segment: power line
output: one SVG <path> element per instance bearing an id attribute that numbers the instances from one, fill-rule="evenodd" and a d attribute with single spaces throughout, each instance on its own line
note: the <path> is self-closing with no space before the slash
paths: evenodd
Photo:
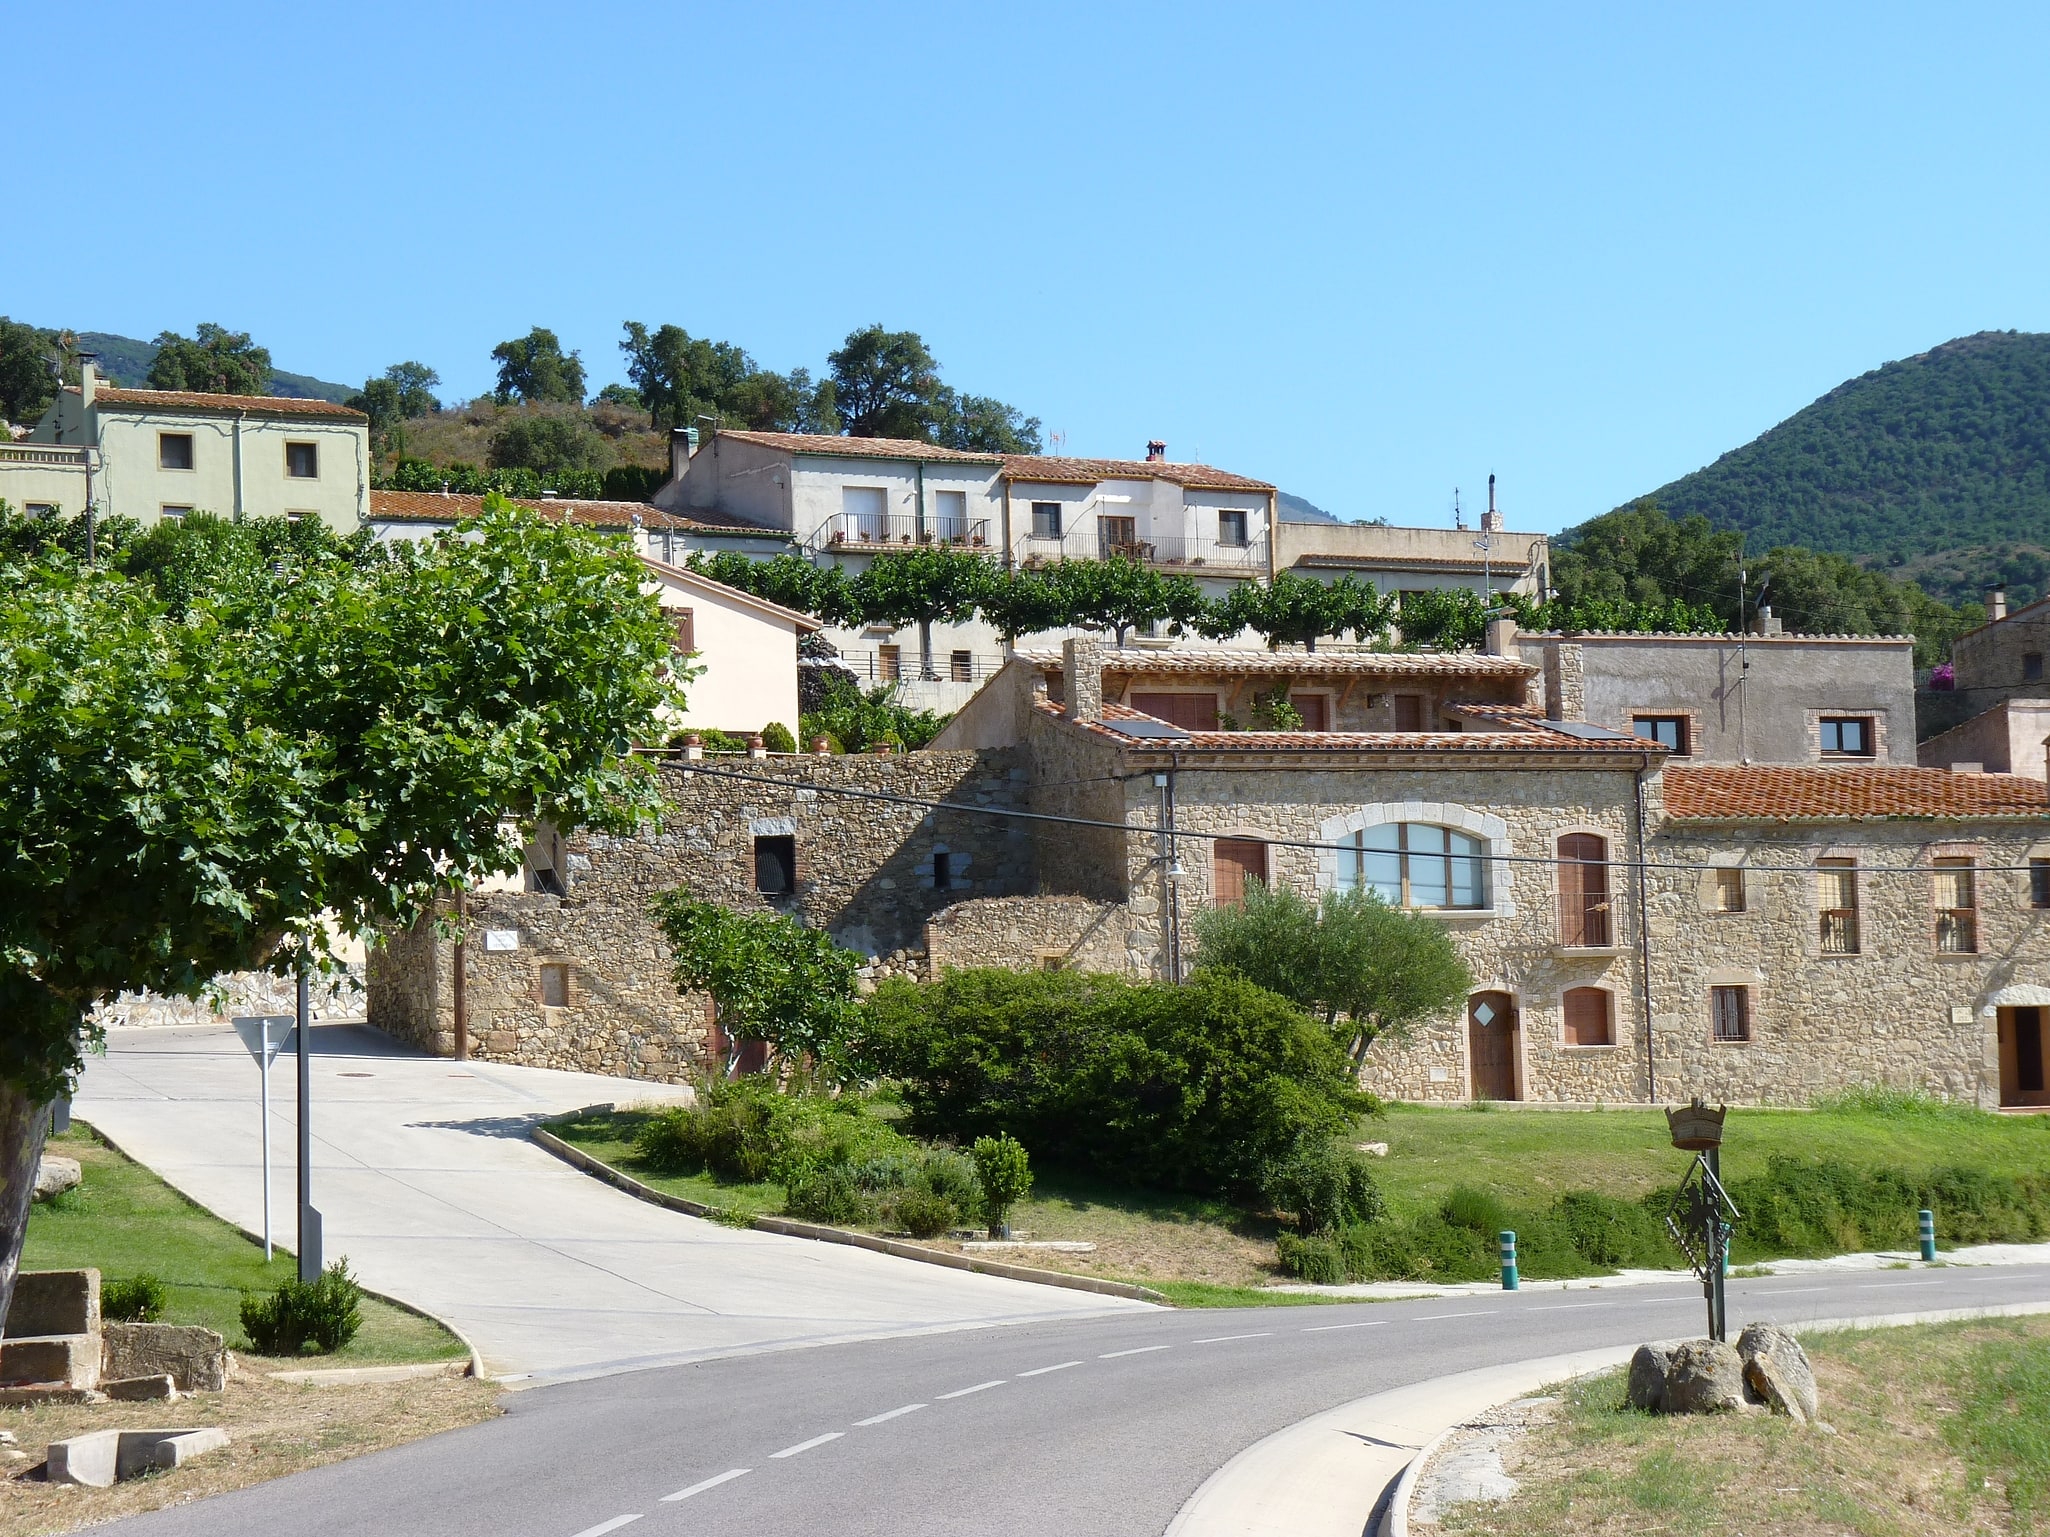
<path id="1" fill-rule="evenodd" d="M 844 786 L 802 783 L 778 777 L 707 767 L 701 762 L 679 762 L 663 750 L 635 749 L 644 756 L 657 757 L 686 773 L 789 790 L 802 790 L 970 816 L 1004 818 L 1157 836 L 1165 832 L 1174 838 L 1214 842 L 1212 834 L 1181 828 L 1164 829 L 1154 826 L 992 806 L 975 805 Z M 1493 863 L 1581 867 L 1591 862 L 1626 870 L 1705 872 L 1732 869 L 1760 873 L 1808 874 L 1825 868 L 1815 864 L 1783 865 L 1611 859 L 1588 861 L 1564 859 L 1555 856 L 1485 853 L 1452 855 L 1447 858 Z M 1275 837 L 1260 840 L 1270 846 L 1359 855 L 1396 852 L 1364 849 L 1360 845 Z M 1933 872 L 1932 865 L 1857 865 L 1858 875 L 1901 874 L 1927 876 Z M 2038 867 L 2033 863 L 2021 865 L 1972 865 L 1974 873 L 2031 873 Z M 1102 779 L 1133 779 L 1145 775 L 1114 775 Z"/>

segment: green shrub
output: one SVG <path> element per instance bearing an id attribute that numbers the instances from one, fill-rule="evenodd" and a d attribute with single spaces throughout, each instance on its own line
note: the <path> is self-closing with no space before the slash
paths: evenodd
<path id="1" fill-rule="evenodd" d="M 1969 1101 L 1940 1098 L 1921 1090 L 1906 1089 L 1884 1084 L 1865 1084 L 1834 1094 L 1812 1098 L 1810 1107 L 1819 1112 L 1834 1114 L 1855 1114 L 1888 1118 L 1955 1117 L 1972 1118 L 1988 1114 Z"/>
<path id="2" fill-rule="evenodd" d="M 102 1315 L 109 1320 L 146 1323 L 159 1321 L 167 1304 L 167 1294 L 165 1284 L 152 1273 L 144 1272 L 128 1278 L 109 1280 L 103 1286 L 101 1296 Z"/>
<path id="3" fill-rule="evenodd" d="M 1590 1263 L 1605 1268 L 1676 1268 L 1683 1262 L 1664 1229 L 1662 1217 L 1643 1205 L 1589 1191 L 1569 1191 L 1554 1202 L 1552 1217 L 1563 1229 L 1573 1249 Z"/>
<path id="4" fill-rule="evenodd" d="M 1279 1263 L 1284 1271 L 1307 1283 L 1321 1285 L 1340 1285 L 1349 1278 L 1347 1258 L 1336 1239 L 1324 1233 L 1305 1237 L 1283 1232 L 1277 1240 Z"/>
<path id="5" fill-rule="evenodd" d="M 965 1140 L 1004 1132 L 1020 1141 L 1036 1161 L 1086 1170 L 1120 1182 L 1247 1195 L 1257 1193 L 1267 1172 L 1307 1139 L 1332 1137 L 1350 1127 L 1363 1105 L 1344 1054 L 1329 1033 L 1283 999 L 1228 973 L 1201 973 L 1187 984 L 1135 983 L 1104 975 L 977 969 L 951 972 L 935 984 L 886 981 L 870 999 L 868 1036 L 854 1049 L 860 1071 L 897 1080 L 914 1131 Z"/>
<path id="6" fill-rule="evenodd" d="M 764 726 L 761 733 L 764 749 L 769 752 L 786 754 L 797 752 L 796 740 L 788 727 L 779 722 L 773 721 Z"/>
<path id="7" fill-rule="evenodd" d="M 1364 1155 L 1324 1138 L 1301 1143 L 1271 1169 L 1262 1182 L 1262 1194 L 1276 1209 L 1294 1216 L 1304 1233 L 1326 1232 L 1348 1223 L 1369 1223 L 1384 1216 L 1385 1204 Z"/>
<path id="8" fill-rule="evenodd" d="M 1469 1228 L 1490 1238 L 1513 1226 L 1508 1209 L 1492 1194 L 1465 1186 L 1455 1188 L 1442 1202 L 1440 1214 L 1446 1222 L 1458 1227 Z"/>
<path id="9" fill-rule="evenodd" d="M 990 1238 L 998 1238 L 1011 1208 L 1028 1193 L 1033 1182 L 1026 1147 L 1008 1135 L 978 1138 L 971 1148 Z"/>
<path id="10" fill-rule="evenodd" d="M 294 1278 L 282 1283 L 268 1298 L 245 1293 L 241 1303 L 241 1322 L 254 1350 L 273 1356 L 296 1356 L 311 1342 L 319 1353 L 332 1353 L 347 1344 L 360 1329 L 362 1290 L 350 1275 L 344 1258 L 335 1260 L 311 1284 Z"/>
<path id="11" fill-rule="evenodd" d="M 2039 1176 L 2008 1177 L 1975 1168 L 1951 1167 L 1915 1177 L 1896 1169 L 1861 1169 L 1833 1160 L 1806 1161 L 1783 1154 L 1769 1158 L 1765 1174 L 1727 1181 L 1730 1196 L 1742 1212 L 1733 1240 L 1733 1256 L 1740 1262 L 1782 1256 L 1819 1256 L 1841 1252 L 1912 1246 L 1918 1211 L 1925 1206 L 1935 1212 L 1942 1243 L 2031 1242 L 2050 1230 L 2050 1180 Z M 1670 1191 L 1647 1197 L 1646 1205 L 1663 1213 Z"/>
<path id="12" fill-rule="evenodd" d="M 872 1215 L 870 1203 L 856 1182 L 851 1168 L 845 1163 L 826 1162 L 802 1166 L 791 1172 L 786 1182 L 785 1211 L 790 1215 L 808 1221 L 840 1225 L 856 1225 L 869 1220 Z"/>
<path id="13" fill-rule="evenodd" d="M 741 1181 L 784 1180 L 803 1167 L 824 1163 L 852 1164 L 857 1182 L 869 1191 L 891 1188 L 914 1176 L 920 1167 L 919 1146 L 867 1112 L 868 1100 L 860 1094 L 782 1093 L 771 1078 L 749 1077 L 700 1086 L 696 1105 L 665 1109 L 646 1120 L 634 1137 L 636 1154 L 653 1171 L 671 1173 L 708 1172 L 720 1178 Z"/>
<path id="14" fill-rule="evenodd" d="M 929 1239 L 944 1235 L 961 1217 L 953 1201 L 944 1196 L 922 1188 L 912 1187 L 900 1191 L 891 1202 L 890 1209 L 896 1223 L 914 1238 Z"/>
<path id="15" fill-rule="evenodd" d="M 981 1220 L 982 1206 L 980 1182 L 973 1159 L 957 1151 L 943 1148 L 930 1151 L 922 1161 L 915 1181 L 917 1188 L 946 1200 L 954 1207 L 961 1221 L 972 1223 Z"/>

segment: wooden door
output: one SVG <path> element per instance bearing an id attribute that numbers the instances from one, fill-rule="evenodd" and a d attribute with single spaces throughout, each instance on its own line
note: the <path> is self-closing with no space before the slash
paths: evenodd
<path id="1" fill-rule="evenodd" d="M 1402 732 L 1419 732 L 1424 730 L 1424 696 L 1409 694 L 1396 694 L 1393 699 L 1395 719 L 1395 730 Z"/>
<path id="2" fill-rule="evenodd" d="M 1593 834 L 1569 834 L 1557 841 L 1560 937 L 1563 946 L 1600 948 L 1610 945 L 1612 930 L 1605 840 Z"/>
<path id="3" fill-rule="evenodd" d="M 1267 878 L 1267 844 L 1257 839 L 1217 839 L 1214 844 L 1214 869 L 1213 894 L 1217 906 L 1238 906 L 1244 901 L 1246 880 L 1251 879 L 1265 882 Z"/>
<path id="4" fill-rule="evenodd" d="M 1517 1017 L 1512 998 L 1505 992 L 1492 991 L 1473 994 L 1469 1001 L 1469 1040 L 1471 1067 L 1471 1096 L 1477 1100 L 1517 1101 Z"/>
<path id="5" fill-rule="evenodd" d="M 1291 695 L 1291 702 L 1303 719 L 1305 731 L 1323 732 L 1331 729 L 1329 722 L 1329 696 L 1324 694 Z"/>
<path id="6" fill-rule="evenodd" d="M 1126 701 L 1130 708 L 1190 731 L 1215 731 L 1218 727 L 1217 695 L 1213 692 L 1205 693 L 1151 691 L 1133 691 Z"/>
<path id="7" fill-rule="evenodd" d="M 2002 1007 L 1998 1012 L 2000 1083 L 2000 1103 L 2004 1106 L 2050 1106 L 2050 1079 L 2046 1079 L 2045 1017 L 2050 1011 L 2036 1006 Z"/>

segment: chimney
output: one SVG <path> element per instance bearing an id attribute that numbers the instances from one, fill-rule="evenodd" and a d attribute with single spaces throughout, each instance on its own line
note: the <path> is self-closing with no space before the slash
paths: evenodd
<path id="1" fill-rule="evenodd" d="M 1774 613 L 1770 605 L 1761 604 L 1755 613 L 1753 625 L 1753 633 L 1761 637 L 1777 637 L 1784 634 L 1783 622 Z"/>
<path id="2" fill-rule="evenodd" d="M 1087 722 L 1101 721 L 1102 716 L 1102 642 L 1097 636 L 1072 637 L 1063 642 L 1064 688 L 1064 712 L 1067 719 Z"/>
<path id="3" fill-rule="evenodd" d="M 1491 472 L 1488 478 L 1488 506 L 1481 523 L 1481 530 L 1484 534 L 1501 532 L 1504 526 L 1503 518 L 1496 505 L 1495 492 L 1496 475 Z"/>
<path id="4" fill-rule="evenodd" d="M 1161 440 L 1149 440 L 1147 444 L 1146 462 L 1165 462 L 1166 443 Z"/>
<path id="5" fill-rule="evenodd" d="M 1503 614 L 1488 618 L 1486 622 L 1483 654 L 1521 660 L 1520 651 L 1517 643 L 1518 621 L 1513 615 Z"/>
<path id="6" fill-rule="evenodd" d="M 1997 584 L 1987 589 L 1985 604 L 1989 623 L 2004 620 L 2007 616 L 2007 605 L 2004 584 Z"/>
<path id="7" fill-rule="evenodd" d="M 82 410 L 89 411 L 94 403 L 99 380 L 95 363 L 92 358 L 88 357 L 81 362 L 81 385 L 80 390 Z"/>

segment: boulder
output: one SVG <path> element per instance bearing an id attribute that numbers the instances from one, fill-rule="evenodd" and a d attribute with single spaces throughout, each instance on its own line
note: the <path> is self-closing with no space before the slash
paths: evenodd
<path id="1" fill-rule="evenodd" d="M 33 1200 L 42 1201 L 80 1185 L 82 1177 L 81 1166 L 77 1160 L 45 1153 L 39 1161 Z"/>
<path id="2" fill-rule="evenodd" d="M 1761 1400 L 1800 1423 L 1809 1424 L 1818 1418 L 1819 1396 L 1812 1368 L 1798 1339 L 1784 1330 L 1770 1324 L 1752 1323 L 1743 1329 L 1736 1344 L 1747 1382 Z"/>
<path id="3" fill-rule="evenodd" d="M 101 1380 L 100 1389 L 111 1401 L 175 1401 L 179 1395 L 173 1379 L 168 1373 L 117 1380 Z"/>
<path id="4" fill-rule="evenodd" d="M 1666 1411 L 1665 1385 L 1670 1363 L 1669 1353 L 1660 1346 L 1648 1344 L 1639 1347 L 1630 1361 L 1628 1381 L 1628 1401 L 1631 1407 L 1648 1412 L 1657 1413 Z"/>
<path id="5" fill-rule="evenodd" d="M 1745 1404 L 1743 1361 L 1736 1348 L 1726 1342 L 1704 1339 L 1683 1341 L 1671 1351 L 1664 1386 L 1664 1408 L 1667 1413 L 1706 1413 L 1742 1410 Z"/>
<path id="6" fill-rule="evenodd" d="M 104 1353 L 101 1376 L 116 1380 L 169 1375 L 181 1392 L 212 1392 L 224 1390 L 228 1357 L 222 1335 L 200 1326 L 134 1323 L 106 1323 L 102 1332 Z"/>

